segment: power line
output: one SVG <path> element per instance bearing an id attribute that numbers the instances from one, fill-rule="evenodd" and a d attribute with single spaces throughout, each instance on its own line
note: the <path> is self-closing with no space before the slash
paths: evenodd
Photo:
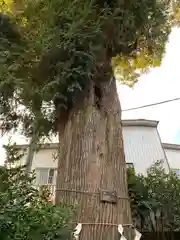
<path id="1" fill-rule="evenodd" d="M 179 98 L 176 98 L 163 101 L 149 104 L 136 107 L 132 108 L 124 109 L 122 110 L 123 112 L 128 111 L 140 109 L 149 107 L 163 104 L 175 101 L 180 100 L 180 96 Z M 43 106 L 42 109 L 52 109 L 53 107 L 54 106 L 50 107 L 52 106 Z"/>
<path id="2" fill-rule="evenodd" d="M 172 102 L 175 101 L 180 100 L 180 98 L 176 98 L 172 99 L 163 101 L 150 104 L 146 105 L 144 105 L 137 107 L 126 109 L 121 110 L 124 111 L 122 112 L 128 111 L 140 109 L 149 107 L 159 105 L 166 103 Z"/>
<path id="3" fill-rule="evenodd" d="M 163 104 L 175 101 L 180 100 L 180 96 L 179 98 L 176 98 L 163 101 L 150 104 L 140 106 L 132 108 L 124 109 L 123 108 L 122 112 L 128 111 L 131 111 L 140 109 L 149 107 Z M 42 109 L 51 109 L 54 107 L 52 106 L 53 107 L 48 106 L 43 106 Z M 3 118 L 0 118 L 0 120 L 3 120 Z"/>

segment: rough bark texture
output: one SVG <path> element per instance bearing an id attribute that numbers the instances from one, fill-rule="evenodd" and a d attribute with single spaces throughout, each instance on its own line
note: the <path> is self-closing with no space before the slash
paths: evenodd
<path id="1" fill-rule="evenodd" d="M 36 146 L 38 141 L 38 137 L 36 132 L 33 132 L 33 134 L 30 141 L 27 154 L 26 162 L 25 166 L 26 164 L 26 170 L 28 174 L 31 172 L 32 168 L 32 164 L 34 155 L 36 148 Z"/>
<path id="2" fill-rule="evenodd" d="M 58 167 L 58 171 L 56 195 L 56 203 L 60 202 L 64 202 L 77 205 L 76 222 L 85 223 L 97 223 L 126 224 L 131 223 L 131 219 L 130 206 L 128 196 L 126 177 L 126 169 L 122 135 L 121 112 L 119 101 L 117 93 L 115 79 L 111 81 L 102 83 L 99 89 L 93 83 L 90 87 L 85 99 L 78 105 L 72 111 L 65 126 L 60 124 L 60 157 Z M 83 226 L 80 236 L 80 240 L 115 240 L 120 238 L 118 231 L 116 226 L 87 224 Z M 117 204 L 107 203 L 100 202 L 100 189 L 116 190 L 118 195 Z"/>

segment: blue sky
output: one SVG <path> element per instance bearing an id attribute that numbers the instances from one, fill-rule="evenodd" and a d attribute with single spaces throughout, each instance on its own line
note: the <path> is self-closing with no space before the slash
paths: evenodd
<path id="1" fill-rule="evenodd" d="M 180 29 L 174 28 L 170 34 L 166 49 L 166 53 L 160 67 L 151 70 L 148 74 L 144 75 L 140 78 L 138 83 L 131 89 L 126 86 L 120 86 L 118 83 L 118 90 L 121 103 L 122 109 L 130 108 L 166 100 L 178 97 L 180 97 L 180 63 L 179 59 L 180 53 Z M 123 112 L 122 117 L 124 119 L 135 119 L 140 118 L 154 120 L 158 120 L 159 124 L 158 128 L 161 138 L 163 142 L 167 142 L 180 144 L 180 116 L 179 112 L 180 108 L 180 101 L 176 101 L 174 102 L 168 103 L 157 106 L 127 112 Z M 0 164 L 4 163 L 3 162 L 4 157 L 4 152 L 2 148 L 3 143 L 7 143 L 7 138 L 2 138 L 4 139 L 0 139 Z M 12 138 L 19 144 L 24 143 L 25 139 L 21 136 L 16 135 Z"/>

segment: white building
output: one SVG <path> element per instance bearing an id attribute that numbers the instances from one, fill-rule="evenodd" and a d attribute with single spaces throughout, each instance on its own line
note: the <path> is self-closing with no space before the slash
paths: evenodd
<path id="1" fill-rule="evenodd" d="M 145 174 L 147 170 L 152 164 L 158 160 L 164 160 L 164 166 L 168 171 L 169 167 L 169 164 L 167 159 L 167 155 L 169 158 L 169 154 L 166 149 L 164 150 L 159 134 L 157 129 L 158 121 L 144 120 L 122 120 L 123 130 L 124 147 L 126 162 L 128 166 L 134 166 L 136 173 L 140 173 Z M 37 174 L 37 184 L 42 185 L 47 184 L 53 187 L 55 184 L 57 164 L 57 154 L 58 144 L 54 143 L 50 144 L 46 144 L 42 145 L 40 150 L 34 154 L 34 157 L 32 165 L 32 169 L 35 169 Z M 18 148 L 22 150 L 26 150 L 29 145 L 19 145 Z M 25 155 L 21 162 L 25 164 Z M 179 155 L 180 153 L 180 146 L 179 148 Z"/>
<path id="2" fill-rule="evenodd" d="M 169 166 L 167 158 L 161 142 L 160 136 L 157 129 L 158 123 L 158 121 L 144 120 L 124 120 L 123 123 L 123 131 L 124 149 L 125 153 L 126 163 L 133 163 L 136 173 L 140 173 L 145 174 L 148 168 L 155 162 L 161 159 L 164 163 L 164 167 L 168 170 Z"/>
<path id="3" fill-rule="evenodd" d="M 162 143 L 164 144 L 162 145 L 165 151 L 168 161 L 170 168 L 175 171 L 179 176 L 180 174 L 180 145 L 166 143 Z"/>

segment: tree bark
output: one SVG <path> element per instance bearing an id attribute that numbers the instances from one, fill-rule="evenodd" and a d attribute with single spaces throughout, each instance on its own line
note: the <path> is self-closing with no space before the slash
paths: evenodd
<path id="1" fill-rule="evenodd" d="M 69 115 L 68 119 L 65 126 L 59 122 L 61 130 L 59 134 L 60 144 L 60 153 L 58 167 L 58 172 L 56 190 L 56 203 L 63 202 L 76 205 L 76 214 L 75 221 L 81 223 L 89 223 L 84 225 L 80 234 L 80 240 L 114 240 L 120 238 L 116 224 L 127 224 L 131 223 L 130 203 L 128 197 L 126 174 L 126 168 L 122 134 L 121 114 L 121 110 L 117 92 L 115 79 L 110 80 L 112 81 L 101 83 L 98 88 L 93 82 L 87 92 L 86 96 L 80 104 L 76 105 Z M 118 196 L 117 203 L 100 202 L 100 189 L 111 190 L 115 190 Z M 107 223 L 107 225 L 100 225 L 97 223 Z"/>
<path id="2" fill-rule="evenodd" d="M 27 156 L 26 161 L 26 171 L 28 175 L 31 171 L 33 159 L 36 148 L 36 146 L 38 142 L 38 133 L 36 123 L 34 123 L 32 136 L 31 137 L 30 142 L 28 148 Z"/>

